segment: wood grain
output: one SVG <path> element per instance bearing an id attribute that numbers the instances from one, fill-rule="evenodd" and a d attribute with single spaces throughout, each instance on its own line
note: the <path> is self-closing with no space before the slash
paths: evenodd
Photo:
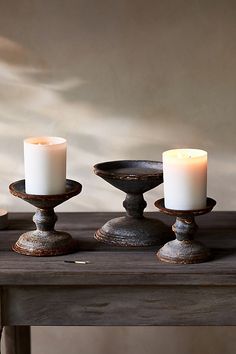
<path id="1" fill-rule="evenodd" d="M 22 256 L 11 251 L 11 246 L 23 231 L 33 229 L 31 214 L 10 214 L 10 226 L 8 230 L 0 231 L 0 279 L 2 311 L 2 325 L 14 326 L 49 325 L 236 325 L 236 245 L 236 212 L 214 212 L 196 219 L 200 227 L 197 238 L 213 250 L 215 258 L 210 262 L 191 265 L 175 265 L 160 263 L 156 256 L 157 248 L 118 248 L 99 243 L 93 237 L 95 230 L 111 218 L 121 214 L 107 213 L 76 213 L 60 214 L 58 228 L 71 233 L 80 243 L 80 251 L 72 255 L 42 258 Z M 153 212 L 152 217 L 158 217 L 170 226 L 174 219 Z M 91 264 L 81 265 L 64 263 L 64 260 L 77 260 L 89 260 Z"/>
<path id="2" fill-rule="evenodd" d="M 81 325 L 85 326 L 94 325 L 98 326 L 115 325 L 129 326 L 134 325 L 169 326 L 186 325 L 190 326 L 211 325 L 236 325 L 236 308 L 235 287 L 179 286 L 172 287 L 164 286 L 138 286 L 134 287 L 124 286 L 80 287 L 76 286 L 58 287 L 34 287 L 11 287 L 6 290 L 6 299 L 3 314 L 3 322 L 8 325 L 45 325 L 49 326 L 62 325 Z"/>
<path id="3" fill-rule="evenodd" d="M 172 265 L 159 262 L 156 257 L 157 247 L 143 248 L 120 248 L 104 245 L 94 240 L 93 235 L 96 229 L 102 225 L 105 221 L 117 214 L 109 213 L 76 213 L 60 214 L 58 226 L 63 230 L 68 230 L 80 243 L 80 251 L 69 256 L 47 257 L 42 258 L 22 256 L 12 252 L 11 247 L 23 230 L 30 230 L 33 226 L 30 214 L 10 214 L 10 229 L 0 232 L 0 285 L 71 285 L 155 285 L 236 285 L 236 213 L 230 212 L 218 212 L 197 218 L 200 228 L 196 238 L 204 242 L 208 247 L 212 248 L 214 255 L 213 261 L 195 265 Z M 91 263 L 86 265 L 67 264 L 63 261 L 76 259 L 87 260 Z M 152 217 L 158 217 L 170 225 L 173 218 L 153 212 Z"/>

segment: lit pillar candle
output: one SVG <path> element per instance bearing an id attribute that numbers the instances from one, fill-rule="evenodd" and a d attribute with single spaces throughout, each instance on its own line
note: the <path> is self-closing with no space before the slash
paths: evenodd
<path id="1" fill-rule="evenodd" d="M 163 153 L 163 164 L 164 186 L 165 207 L 169 209 L 182 210 L 195 210 L 207 207 L 206 206 L 207 188 L 207 152 L 202 150 L 194 149 L 175 149 L 173 150 L 169 150 Z"/>
<path id="2" fill-rule="evenodd" d="M 65 192 L 66 178 L 66 159 L 67 145 L 65 139 L 57 137 L 33 137 L 24 140 L 24 155 L 25 177 L 25 184 L 26 194 L 47 195 L 60 194 Z"/>

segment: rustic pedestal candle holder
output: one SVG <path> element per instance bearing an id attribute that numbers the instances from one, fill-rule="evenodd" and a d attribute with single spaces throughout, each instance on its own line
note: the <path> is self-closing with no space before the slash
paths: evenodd
<path id="1" fill-rule="evenodd" d="M 188 264 L 199 263 L 207 261 L 211 259 L 212 257 L 210 250 L 205 247 L 201 242 L 194 240 L 194 235 L 198 228 L 194 217 L 208 213 L 213 209 L 216 204 L 216 201 L 210 198 L 207 198 L 207 204 L 206 208 L 198 210 L 188 210 L 184 211 L 180 210 L 174 210 L 165 208 L 164 203 L 164 199 L 161 199 L 155 202 L 155 206 L 163 213 L 173 216 L 176 216 L 176 221 L 172 228 L 176 236 L 176 239 L 167 243 L 158 251 L 157 255 L 158 259 L 164 262 L 180 264 Z"/>
<path id="2" fill-rule="evenodd" d="M 55 195 L 33 195 L 25 193 L 25 180 L 22 180 L 12 183 L 9 187 L 11 194 L 24 200 L 37 208 L 36 212 L 33 218 L 33 220 L 36 225 L 36 230 L 27 232 L 21 235 L 18 240 L 12 248 L 15 252 L 26 255 L 35 256 L 53 256 L 71 253 L 75 251 L 77 247 L 76 243 L 68 233 L 54 230 L 54 226 L 57 220 L 57 217 L 54 211 L 55 207 L 69 199 L 77 195 L 81 192 L 82 187 L 80 183 L 67 179 L 66 182 L 66 193 Z"/>
<path id="3" fill-rule="evenodd" d="M 109 221 L 101 228 L 96 232 L 95 237 L 98 240 L 107 243 L 120 246 L 140 246 L 159 245 L 168 240 L 168 228 L 160 221 L 156 219 L 147 218 L 143 216 L 143 212 L 147 204 L 143 197 L 143 193 L 149 191 L 163 182 L 163 176 L 162 163 L 160 162 L 137 160 L 126 160 L 122 161 L 116 161 L 101 163 L 94 166 L 94 170 L 95 174 L 101 177 L 115 187 L 126 193 L 126 198 L 122 204 L 126 210 L 126 216 L 113 219 Z"/>

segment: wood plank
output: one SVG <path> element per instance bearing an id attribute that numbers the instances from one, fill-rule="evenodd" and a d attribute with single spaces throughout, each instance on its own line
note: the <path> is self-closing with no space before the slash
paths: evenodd
<path id="1" fill-rule="evenodd" d="M 11 246 L 23 231 L 33 229 L 30 213 L 10 215 L 10 226 L 8 230 L 0 231 L 0 284 L 2 288 L 2 323 L 9 326 L 50 325 L 236 325 L 236 299 L 234 295 L 236 288 L 236 212 L 216 212 L 198 218 L 200 228 L 197 238 L 213 249 L 215 256 L 213 261 L 201 264 L 189 265 L 171 265 L 158 262 L 156 256 L 158 247 L 140 248 L 117 248 L 98 243 L 93 237 L 94 231 L 112 217 L 120 215 L 116 213 L 64 213 L 59 215 L 58 228 L 69 231 L 80 243 L 80 249 L 77 253 L 66 256 L 40 258 L 21 256 L 11 251 Z M 169 225 L 173 224 L 173 219 L 155 212 L 152 217 L 158 217 Z M 66 260 L 89 260 L 91 264 L 81 265 L 63 263 Z"/>
<path id="2" fill-rule="evenodd" d="M 32 229 L 31 214 L 25 213 L 10 214 L 10 226 L 8 230 L 0 231 L 0 285 L 64 285 L 134 285 L 219 285 L 236 285 L 236 212 L 214 212 L 197 219 L 203 223 L 196 238 L 203 241 L 207 246 L 212 248 L 215 255 L 214 261 L 201 264 L 191 265 L 173 265 L 157 262 L 156 253 L 159 247 L 141 248 L 120 248 L 104 245 L 94 240 L 93 235 L 95 230 L 107 220 L 120 214 L 114 213 L 63 213 L 59 215 L 59 227 L 71 232 L 74 238 L 80 241 L 80 249 L 77 253 L 66 256 L 38 258 L 19 255 L 11 251 L 11 246 L 25 229 Z M 64 259 L 71 260 L 78 259 L 91 261 L 88 265 L 65 264 Z M 158 213 L 151 213 L 152 217 L 157 217 L 172 224 L 169 217 Z"/>
<path id="3" fill-rule="evenodd" d="M 3 316 L 4 323 L 8 325 L 92 325 L 102 326 L 107 325 L 140 325 L 165 326 L 186 325 L 190 326 L 209 325 L 236 325 L 236 306 L 235 287 L 181 286 L 172 287 L 146 286 L 128 287 L 130 286 L 102 287 L 38 287 L 12 287 L 5 289 L 5 298 Z"/>

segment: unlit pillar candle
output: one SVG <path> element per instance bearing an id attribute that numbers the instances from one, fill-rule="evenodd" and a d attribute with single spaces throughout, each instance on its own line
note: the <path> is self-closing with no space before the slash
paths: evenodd
<path id="1" fill-rule="evenodd" d="M 164 185 L 164 189 L 165 207 L 170 209 L 181 210 L 194 210 L 201 209 L 206 207 L 207 187 L 207 152 L 199 149 L 175 149 L 173 150 L 169 150 L 163 153 L 163 163 Z"/>
<path id="2" fill-rule="evenodd" d="M 33 137 L 24 140 L 24 153 L 25 175 L 25 184 L 26 194 L 47 195 L 60 194 L 65 192 L 66 178 L 66 158 L 67 146 L 65 138 L 53 137 Z"/>

